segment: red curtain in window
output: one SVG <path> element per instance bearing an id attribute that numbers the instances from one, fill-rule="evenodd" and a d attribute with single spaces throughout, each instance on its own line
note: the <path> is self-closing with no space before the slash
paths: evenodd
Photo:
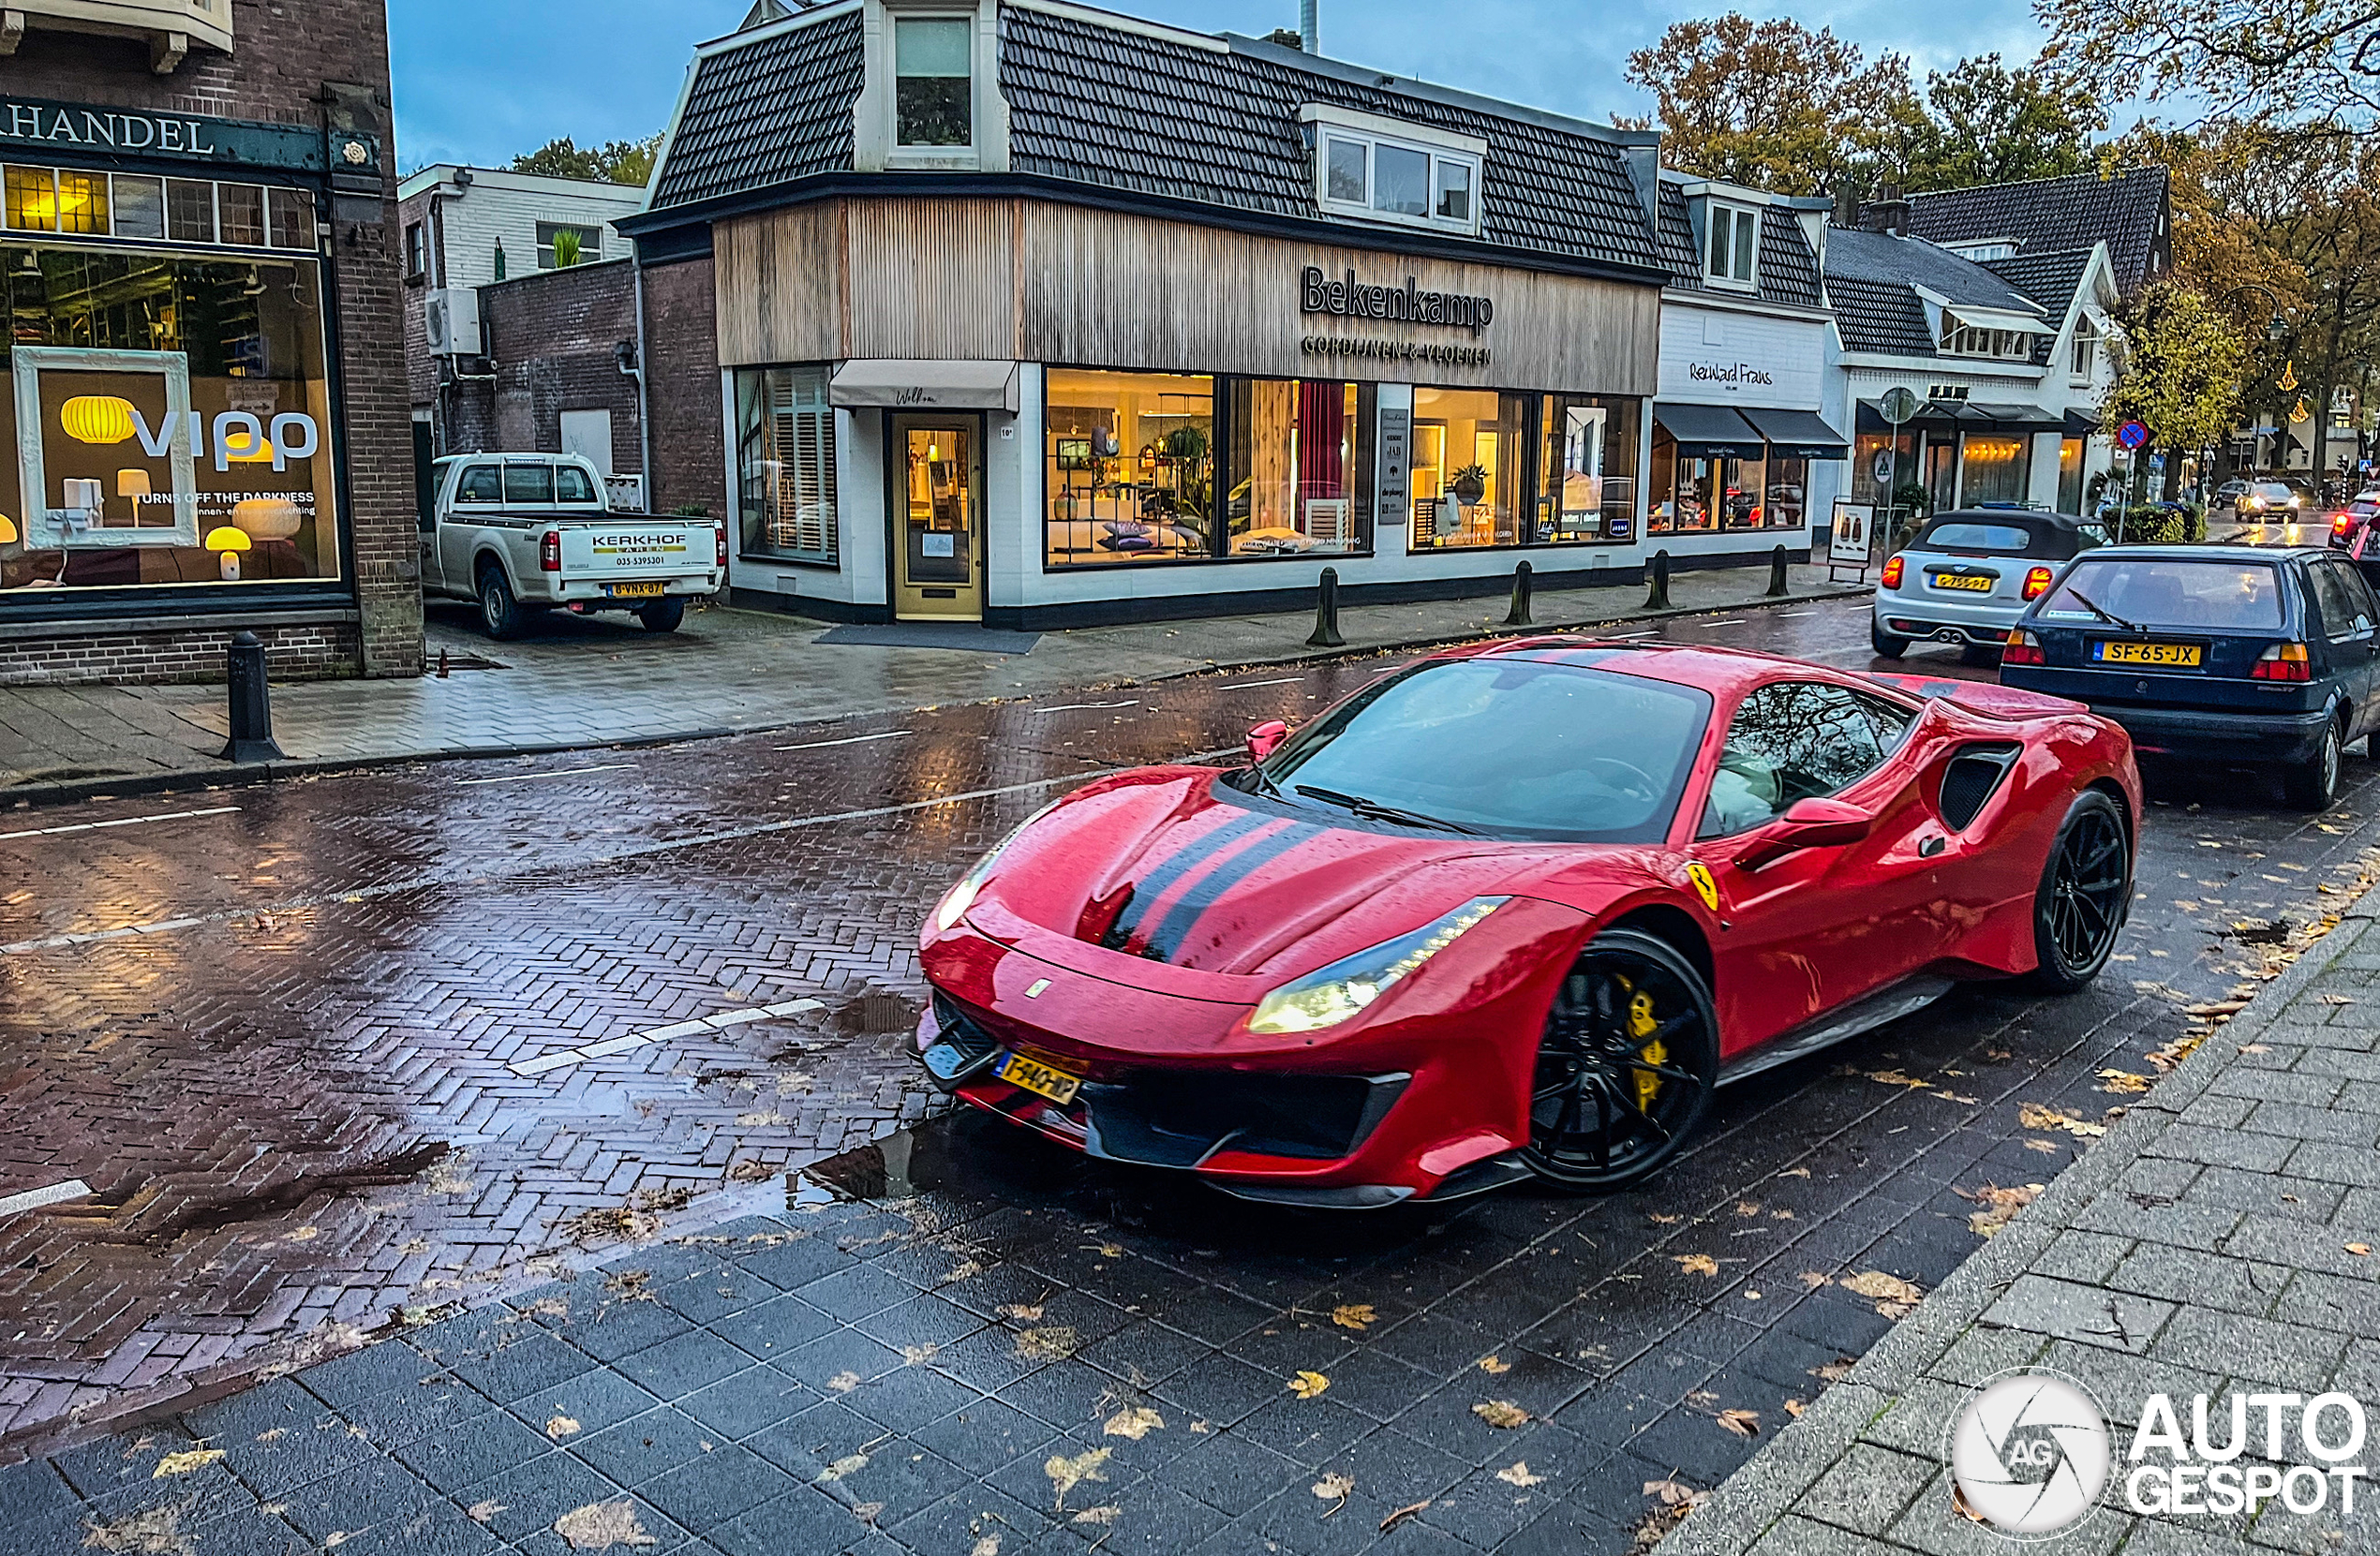
<path id="1" fill-rule="evenodd" d="M 1346 495 L 1344 448 L 1346 416 L 1343 383 L 1300 382 L 1297 398 L 1300 498 L 1331 498 Z"/>

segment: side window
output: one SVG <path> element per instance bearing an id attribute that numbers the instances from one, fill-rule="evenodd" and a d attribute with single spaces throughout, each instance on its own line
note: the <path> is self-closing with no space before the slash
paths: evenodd
<path id="1" fill-rule="evenodd" d="M 467 467 L 458 485 L 455 500 L 459 503 L 497 503 L 502 500 L 500 467 L 494 465 L 474 465 Z"/>
<path id="2" fill-rule="evenodd" d="M 2356 565 L 2330 558 L 2322 564 L 2323 570 L 2332 575 L 2341 593 L 2347 618 L 2353 622 L 2353 630 L 2358 633 L 2372 631 L 2380 622 L 2380 602 L 2376 602 L 2367 582 Z"/>
<path id="3" fill-rule="evenodd" d="M 532 464 L 508 464 L 503 468 L 503 496 L 507 504 L 552 504 L 555 499 L 554 467 L 548 463 Z"/>
<path id="4" fill-rule="evenodd" d="M 2308 564 L 2305 570 L 2311 599 L 2326 636 L 2334 641 L 2353 636 L 2357 630 L 2355 614 L 2342 582 L 2334 569 L 2323 561 Z"/>
<path id="5" fill-rule="evenodd" d="M 601 500 L 592 482 L 584 470 L 574 466 L 561 465 L 555 467 L 557 500 L 563 503 L 591 503 Z"/>
<path id="6" fill-rule="evenodd" d="M 1849 693 L 1872 725 L 1882 751 L 1888 753 L 1896 748 L 1917 716 L 1915 711 L 1883 697 L 1863 692 Z"/>
<path id="7" fill-rule="evenodd" d="M 1780 682 L 1754 689 L 1738 705 L 1713 780 L 1699 837 L 1731 837 L 1776 818 L 1801 799 L 1835 793 L 1880 765 L 1897 734 L 1882 735 L 1885 714 L 1902 711 L 1889 704 L 1881 712 L 1871 700 L 1841 688 L 1813 682 Z"/>

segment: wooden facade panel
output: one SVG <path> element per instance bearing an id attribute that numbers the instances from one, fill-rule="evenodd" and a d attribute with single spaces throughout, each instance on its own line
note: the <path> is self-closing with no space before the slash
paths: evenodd
<path id="1" fill-rule="evenodd" d="M 850 283 L 849 356 L 859 358 L 987 360 L 1018 359 L 1015 203 L 1004 200 L 853 200 L 844 202 Z"/>
<path id="2" fill-rule="evenodd" d="M 719 358 L 722 366 L 827 361 L 849 355 L 843 345 L 841 211 L 836 202 L 819 202 L 718 222 L 714 228 Z"/>

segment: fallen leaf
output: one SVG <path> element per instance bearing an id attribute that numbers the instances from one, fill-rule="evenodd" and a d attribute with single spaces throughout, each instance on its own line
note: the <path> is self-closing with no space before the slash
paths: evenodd
<path id="1" fill-rule="evenodd" d="M 508 1510 L 507 1505 L 491 1499 L 484 1499 L 470 1505 L 467 1510 L 467 1516 L 481 1524 L 487 1524 L 498 1515 Z"/>
<path id="2" fill-rule="evenodd" d="M 1807 1290 L 1814 1291 L 1832 1283 L 1832 1278 L 1827 1274 L 1817 1271 L 1804 1271 L 1799 1274 L 1797 1278 Z"/>
<path id="3" fill-rule="evenodd" d="M 1108 1419 L 1103 1428 L 1104 1435 L 1122 1437 L 1136 1441 L 1143 1439 L 1150 1430 L 1161 1429 L 1166 1425 L 1161 1415 L 1153 1409 L 1143 1406 L 1127 1406 Z"/>
<path id="4" fill-rule="evenodd" d="M 2097 1077 L 2105 1083 L 2100 1089 L 2110 1094 L 2135 1094 L 2145 1093 L 2152 1083 L 2151 1077 L 2115 1068 L 2103 1068 L 2097 1072 Z"/>
<path id="5" fill-rule="evenodd" d="M 1809 1374 L 1828 1384 L 1839 1382 L 1852 1371 L 1856 1364 L 1855 1359 L 1848 1356 L 1839 1356 L 1833 1361 L 1807 1371 Z"/>
<path id="6" fill-rule="evenodd" d="M 644 1530 L 632 1502 L 624 1500 L 587 1504 L 559 1516 L 552 1527 L 573 1550 L 604 1550 L 616 1546 L 637 1548 L 655 1546 L 660 1542 Z"/>
<path id="7" fill-rule="evenodd" d="M 2096 1137 L 2105 1134 L 2105 1125 L 2086 1121 L 2061 1110 L 2035 1104 L 2020 1104 L 2019 1118 L 2020 1125 L 2026 1129 L 2063 1131 L 2080 1137 Z"/>
<path id="8" fill-rule="evenodd" d="M 319 1227 L 310 1224 L 300 1226 L 288 1233 L 282 1240 L 290 1242 L 302 1243 L 313 1240 L 320 1236 Z"/>
<path id="9" fill-rule="evenodd" d="M 352 1536 L 350 1532 L 334 1530 L 324 1537 L 323 1547 L 326 1550 L 338 1548 Z"/>
<path id="10" fill-rule="evenodd" d="M 1656 1213 L 1648 1213 L 1648 1220 L 1655 1224 L 1665 1225 L 1678 1224 L 1683 1219 L 1682 1215 Z"/>
<path id="11" fill-rule="evenodd" d="M 862 1381 L 855 1371 L 844 1371 L 837 1374 L 827 1382 L 829 1389 L 839 1393 L 849 1392 L 858 1387 Z"/>
<path id="12" fill-rule="evenodd" d="M 1700 1253 L 1682 1255 L 1673 1255 L 1673 1262 L 1677 1263 L 1685 1272 L 1713 1277 L 1719 1273 L 1718 1263 L 1711 1255 Z"/>
<path id="13" fill-rule="evenodd" d="M 1792 1221 L 1797 1219 L 1795 1212 L 1788 1208 L 1776 1208 L 1769 1212 L 1770 1219 L 1777 1221 Z"/>
<path id="14" fill-rule="evenodd" d="M 999 1317 L 1009 1321 L 1031 1324 L 1039 1322 L 1043 1316 L 1044 1310 L 1041 1304 L 1030 1304 L 1014 1303 L 1001 1305 L 996 1311 Z"/>
<path id="15" fill-rule="evenodd" d="M 580 1433 L 581 1426 L 577 1420 L 563 1414 L 556 1414 L 545 1423 L 544 1430 L 549 1439 L 558 1441 Z"/>
<path id="16" fill-rule="evenodd" d="M 2358 1257 L 2367 1256 L 2372 1252 L 2372 1247 L 2369 1243 L 2358 1242 L 2351 1242 L 2343 1245 L 2346 1252 Z"/>
<path id="17" fill-rule="evenodd" d="M 970 1556 L 1000 1556 L 1001 1537 L 998 1534 L 989 1534 L 977 1538 L 970 1550 Z"/>
<path id="18" fill-rule="evenodd" d="M 1735 1214 L 1742 1218 L 1750 1218 L 1759 1215 L 1759 1206 L 1754 1202 L 1748 1200 L 1739 1200 L 1735 1207 Z"/>
<path id="19" fill-rule="evenodd" d="M 1757 1412 L 1741 1409 L 1731 1409 L 1718 1413 L 1716 1419 L 1721 1427 L 1739 1437 L 1749 1438 L 1757 1435 L 1760 1417 Z"/>
<path id="20" fill-rule="evenodd" d="M 256 1441 L 261 1443 L 272 1442 L 288 1435 L 288 1429 L 276 1427 L 257 1434 Z"/>
<path id="21" fill-rule="evenodd" d="M 854 1516 L 861 1521 L 872 1524 L 885 1505 L 881 1500 L 855 1504 L 851 1510 Z"/>
<path id="22" fill-rule="evenodd" d="M 1310 1489 L 1314 1496 L 1320 1500 L 1332 1501 L 1335 1504 L 1321 1516 L 1325 1518 L 1331 1516 L 1344 1507 L 1354 1488 L 1355 1483 L 1352 1477 L 1345 1474 L 1333 1472 L 1323 1474 Z"/>
<path id="23" fill-rule="evenodd" d="M 1078 1332 L 1072 1326 L 1051 1326 L 1026 1329 L 1017 1333 L 1015 1348 L 1018 1356 L 1028 1359 L 1049 1361 L 1063 1359 L 1072 1355 L 1079 1343 Z"/>
<path id="24" fill-rule="evenodd" d="M 1105 1476 L 1100 1471 L 1110 1456 L 1111 1450 L 1104 1448 L 1091 1449 L 1073 1457 L 1052 1456 L 1045 1462 L 1044 1469 L 1055 1490 L 1054 1508 L 1063 1511 L 1067 1495 L 1083 1481 L 1105 1481 Z"/>
<path id="25" fill-rule="evenodd" d="M 2023 1143 L 2026 1149 L 2047 1154 L 2057 1154 L 2063 1148 L 2054 1141 L 2037 1138 L 2026 1138 Z"/>
<path id="26" fill-rule="evenodd" d="M 1330 1387 L 1330 1379 L 1317 1371 L 1301 1371 L 1285 1386 L 1301 1400 L 1310 1400 L 1317 1397 Z"/>
<path id="27" fill-rule="evenodd" d="M 2005 1188 L 1990 1185 L 1977 1191 L 1955 1190 L 1963 1197 L 1978 1202 L 1986 1208 L 1971 1214 L 1969 1219 L 1970 1231 L 1986 1237 L 1993 1237 L 2022 1208 L 2032 1202 L 2044 1190 L 2042 1183 Z"/>
<path id="28" fill-rule="evenodd" d="M 1743 1297 L 1748 1300 L 1763 1300 L 1763 1293 L 1756 1289 L 1746 1288 L 1742 1293 Z"/>
<path id="29" fill-rule="evenodd" d="M 1487 1400 L 1471 1405 L 1471 1412 L 1492 1427 L 1506 1430 L 1515 1429 L 1525 1424 L 1532 1418 L 1529 1413 L 1511 1400 Z"/>
<path id="30" fill-rule="evenodd" d="M 1879 1084 L 1919 1089 L 1931 1089 L 1936 1083 L 1910 1076 L 1897 1068 L 1868 1072 L 1851 1071 Z"/>
<path id="31" fill-rule="evenodd" d="M 1800 1419 L 1807 1407 L 1804 1401 L 1796 1398 L 1784 1400 L 1781 1406 L 1790 1418 Z"/>
<path id="32" fill-rule="evenodd" d="M 1783 1170 L 1778 1176 L 1782 1177 L 1807 1179 L 1812 1176 L 1809 1168 L 1806 1166 L 1798 1166 Z"/>
<path id="33" fill-rule="evenodd" d="M 194 1556 L 195 1548 L 189 1535 L 182 1532 L 178 1524 L 184 1508 L 178 1504 L 169 1504 L 144 1509 L 114 1523 L 86 1523 L 82 1547 L 120 1556 Z"/>
<path id="34" fill-rule="evenodd" d="M 1077 1525 L 1096 1527 L 1112 1524 L 1121 1515 L 1121 1506 L 1114 1504 L 1104 1504 L 1078 1512 L 1072 1516 L 1071 1522 Z"/>
<path id="35" fill-rule="evenodd" d="M 1431 1500 L 1425 1500 L 1395 1508 L 1385 1517 L 1378 1527 L 1384 1533 L 1393 1526 L 1406 1519 L 1416 1516 L 1432 1505 Z"/>
<path id="36" fill-rule="evenodd" d="M 1698 1504 L 1710 1494 L 1672 1478 L 1644 1482 L 1642 1494 L 1658 1497 L 1667 1506 Z"/>
<path id="37" fill-rule="evenodd" d="M 1331 1318 L 1334 1325 L 1354 1331 L 1361 1331 L 1378 1319 L 1376 1310 L 1371 1304 L 1343 1304 L 1334 1308 Z"/>
<path id="38" fill-rule="evenodd" d="M 870 1461 L 870 1456 L 863 1451 L 838 1458 L 815 1477 L 820 1484 L 839 1481 L 866 1468 Z"/>
<path id="39" fill-rule="evenodd" d="M 169 1454 L 160 1459 L 152 1472 L 152 1479 L 187 1474 L 226 1458 L 226 1449 L 201 1448 Z"/>
<path id="40" fill-rule="evenodd" d="M 1869 1270 L 1841 1282 L 1844 1288 L 1872 1300 L 1879 1315 L 1897 1322 L 1913 1310 L 1924 1295 L 1922 1288 L 1913 1283 L 1879 1270 Z"/>
<path id="41" fill-rule="evenodd" d="M 922 1365 L 939 1354 L 941 1346 L 933 1341 L 920 1344 L 906 1345 L 901 1348 L 904 1364 L 912 1367 Z"/>
<path id="42" fill-rule="evenodd" d="M 1478 1364 L 1479 1370 L 1495 1375 L 1500 1375 L 1512 1371 L 1512 1364 L 1504 1361 L 1497 1356 L 1492 1355 L 1481 1359 Z"/>
<path id="43" fill-rule="evenodd" d="M 1520 1460 L 1506 1469 L 1496 1472 L 1496 1479 L 1518 1488 L 1525 1489 L 1541 1484 L 1546 1477 L 1530 1472 L 1525 1460 Z"/>
<path id="44" fill-rule="evenodd" d="M 1952 1489 L 1952 1503 L 1954 1510 L 1962 1517 L 1977 1524 L 1986 1524 L 1986 1519 L 1970 1504 L 1962 1489 L 1954 1482 Z"/>
<path id="45" fill-rule="evenodd" d="M 1948 1100 L 1959 1104 L 1975 1105 L 1981 1100 L 1975 1096 L 1959 1094 L 1946 1089 L 1927 1092 L 1927 1094 L 1942 1100 Z"/>

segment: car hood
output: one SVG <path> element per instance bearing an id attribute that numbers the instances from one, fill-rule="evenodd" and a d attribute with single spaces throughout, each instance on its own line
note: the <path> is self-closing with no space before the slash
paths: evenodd
<path id="1" fill-rule="evenodd" d="M 1158 768 L 1123 774 L 1079 791 L 1033 822 L 1003 851 L 979 897 L 992 911 L 971 916 L 997 939 L 1003 919 L 1183 969 L 1220 974 L 1294 976 L 1424 925 L 1479 896 L 1523 895 L 1565 862 L 1574 862 L 1583 846 L 1510 843 L 1372 826 L 1312 805 L 1287 805 L 1218 787 L 1214 768 Z"/>

